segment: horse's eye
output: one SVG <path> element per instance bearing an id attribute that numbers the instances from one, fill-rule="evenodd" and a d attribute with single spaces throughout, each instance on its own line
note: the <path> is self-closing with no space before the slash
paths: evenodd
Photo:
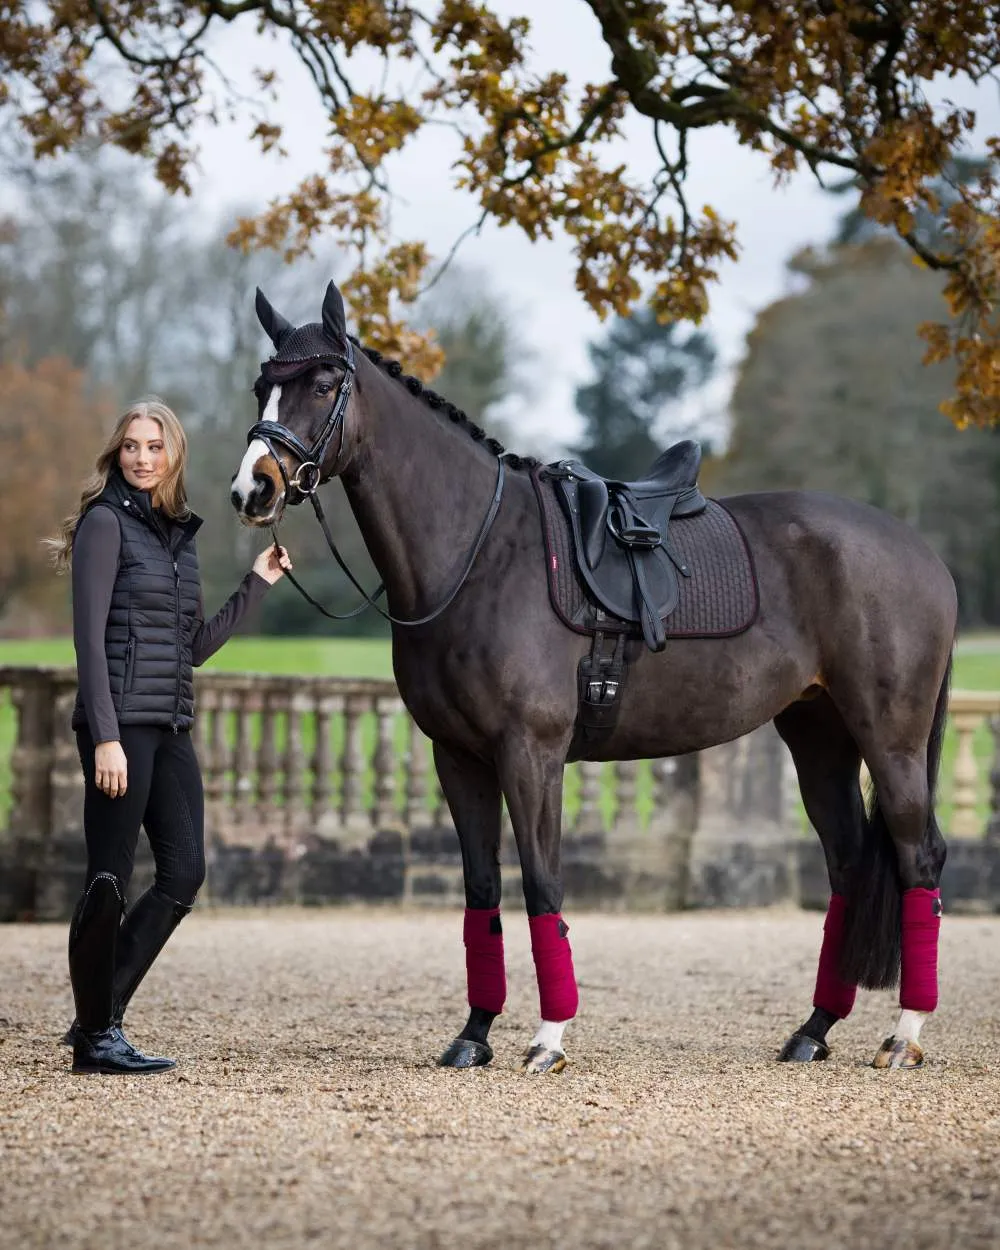
<path id="1" fill-rule="evenodd" d="M 314 388 L 314 393 L 320 397 L 325 397 L 331 392 L 333 388 L 331 383 L 325 382 L 318 382 Z"/>

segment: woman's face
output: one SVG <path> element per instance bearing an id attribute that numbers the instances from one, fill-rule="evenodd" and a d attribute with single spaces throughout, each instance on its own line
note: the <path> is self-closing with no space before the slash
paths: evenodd
<path id="1" fill-rule="evenodd" d="M 158 422 L 148 417 L 135 417 L 130 423 L 119 452 L 119 463 L 126 481 L 134 488 L 153 492 L 166 476 L 169 467 L 163 432 Z"/>

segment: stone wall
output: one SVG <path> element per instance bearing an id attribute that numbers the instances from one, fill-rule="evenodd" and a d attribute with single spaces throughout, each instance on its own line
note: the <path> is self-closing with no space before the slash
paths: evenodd
<path id="1" fill-rule="evenodd" d="M 199 705 L 196 745 L 205 777 L 208 868 L 203 905 L 352 902 L 463 904 L 461 861 L 457 838 L 429 760 L 428 745 L 404 710 L 393 683 L 210 673 L 196 676 Z M 791 761 L 772 726 L 767 726 L 735 742 L 673 760 L 570 765 L 563 841 L 567 907 L 666 910 L 688 907 L 742 907 L 789 903 L 825 908 L 828 888 L 818 839 L 803 834 Z M 9 812 L 0 829 L 0 918 L 66 919 L 83 880 L 82 781 L 69 717 L 76 686 L 72 669 L 0 669 L 0 690 L 8 689 L 17 718 Z M 1000 910 L 1000 719 L 994 719 L 995 751 L 989 777 L 993 803 L 985 836 L 952 838 L 943 891 L 951 907 Z M 981 702 L 958 717 L 960 740 L 953 791 L 967 803 L 956 812 L 968 828 L 969 808 L 981 800 L 971 736 L 993 707 Z M 519 870 L 511 830 L 506 826 L 501 850 L 506 904 L 520 906 Z M 151 881 L 152 866 L 143 836 L 130 894 Z"/>

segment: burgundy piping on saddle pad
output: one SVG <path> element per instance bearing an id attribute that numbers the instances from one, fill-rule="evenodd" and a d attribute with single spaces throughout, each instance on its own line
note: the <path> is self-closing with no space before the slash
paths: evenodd
<path id="1" fill-rule="evenodd" d="M 902 952 L 900 1006 L 905 1010 L 932 1012 L 936 1009 L 938 1001 L 938 983 L 937 979 L 938 945 L 942 910 L 939 889 L 914 888 L 904 891 L 902 898 Z"/>
<path id="2" fill-rule="evenodd" d="M 530 936 L 539 992 L 541 1020 L 553 1022 L 562 1022 L 574 1018 L 578 1008 L 578 992 L 568 935 L 569 927 L 559 913 L 529 917 Z"/>
<path id="3" fill-rule="evenodd" d="M 463 936 L 466 951 L 468 996 L 469 1006 L 497 1014 L 502 1012 L 506 997 L 506 980 L 503 938 L 499 907 L 490 909 L 465 909 Z"/>
<path id="4" fill-rule="evenodd" d="M 844 981 L 837 971 L 842 947 L 846 908 L 845 896 L 834 892 L 830 899 L 826 916 L 813 1002 L 813 1006 L 842 1019 L 848 1016 L 854 1005 L 857 987 Z"/>

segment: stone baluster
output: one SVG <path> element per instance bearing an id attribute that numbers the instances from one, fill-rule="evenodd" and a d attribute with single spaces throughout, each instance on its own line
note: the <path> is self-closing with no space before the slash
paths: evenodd
<path id="1" fill-rule="evenodd" d="M 589 834 L 601 832 L 604 828 L 604 820 L 601 808 L 601 784 L 604 765 L 598 761 L 581 761 L 577 766 L 579 781 L 579 809 L 573 825 L 573 832 L 579 834 Z"/>
<path id="2" fill-rule="evenodd" d="M 356 839 L 370 832 L 370 821 L 364 807 L 364 779 L 365 761 L 362 742 L 362 717 L 371 704 L 366 696 L 353 694 L 346 697 L 344 712 L 344 731 L 345 735 L 341 766 L 342 781 L 341 808 L 343 825 Z"/>
<path id="3" fill-rule="evenodd" d="M 235 829 L 232 789 L 234 777 L 234 734 L 233 715 L 237 707 L 236 693 L 233 689 L 224 686 L 220 693 L 213 734 L 213 744 L 216 761 L 218 794 L 217 813 L 218 823 L 217 834 L 227 840 L 232 840 Z"/>
<path id="4" fill-rule="evenodd" d="M 50 806 L 48 836 L 42 850 L 42 869 L 36 886 L 35 912 L 37 919 L 58 919 L 71 912 L 85 879 L 86 857 L 81 833 L 83 822 L 83 779 L 75 738 L 70 723 L 75 696 L 75 683 L 54 681 L 52 688 Z"/>
<path id="5" fill-rule="evenodd" d="M 664 881 L 663 905 L 668 911 L 684 908 L 687 899 L 691 845 L 697 824 L 698 760 L 696 754 L 652 761 L 653 799 L 653 812 L 647 836 L 659 849 L 661 859 L 657 867 Z"/>
<path id="6" fill-rule="evenodd" d="M 615 773 L 616 827 L 624 829 L 636 829 L 639 825 L 637 805 L 639 763 L 634 760 L 622 760 L 615 763 Z"/>
<path id="7" fill-rule="evenodd" d="M 429 797 L 429 765 L 427 741 L 414 721 L 409 720 L 409 735 L 405 791 L 405 823 L 409 830 L 425 827 L 428 823 L 429 815 L 428 801 Z"/>
<path id="8" fill-rule="evenodd" d="M 202 773 L 207 799 L 208 781 L 213 766 L 212 761 L 211 724 L 212 716 L 217 705 L 217 688 L 200 677 L 196 681 L 195 693 L 196 697 L 196 712 L 192 734 L 192 738 Z"/>
<path id="9" fill-rule="evenodd" d="M 994 844 L 1000 844 L 1000 714 L 991 716 L 989 724 L 992 736 L 992 758 L 989 776 L 990 788 L 990 806 L 986 834 L 988 840 Z"/>
<path id="10" fill-rule="evenodd" d="M 30 856 L 33 843 L 37 846 L 50 824 L 50 781 L 52 762 L 52 727 L 53 699 L 52 682 L 47 674 L 28 671 L 11 677 L 11 702 L 16 715 L 16 734 L 11 760 L 12 805 L 7 828 L 8 838 L 21 840 L 21 856 Z"/>
<path id="11" fill-rule="evenodd" d="M 219 689 L 206 683 L 199 689 L 197 714 L 195 720 L 196 748 L 202 770 L 205 799 L 206 837 L 209 841 L 221 829 L 221 765 L 218 755 L 216 740 L 218 726 L 221 719 Z"/>
<path id="12" fill-rule="evenodd" d="M 274 687 L 272 683 L 263 692 L 261 700 L 260 739 L 257 755 L 258 781 L 258 825 L 264 834 L 263 841 L 276 830 L 274 816 L 276 810 L 279 781 L 279 769 L 277 739 L 278 720 L 282 704 L 280 693 Z"/>
<path id="13" fill-rule="evenodd" d="M 284 691 L 288 708 L 284 766 L 285 792 L 285 835 L 286 845 L 291 845 L 299 840 L 308 823 L 308 813 L 306 787 L 306 762 L 303 744 L 304 717 L 312 710 L 312 700 L 308 692 L 294 686 Z"/>
<path id="14" fill-rule="evenodd" d="M 52 745 L 53 683 L 48 673 L 29 671 L 3 675 L 10 682 L 11 700 L 16 716 L 16 734 L 11 759 L 11 808 L 4 840 L 13 844 L 9 854 L 12 865 L 17 865 L 13 880 L 4 883 L 5 902 L 11 913 L 1 918 L 12 919 L 35 914 L 37 889 L 43 884 L 51 829 L 53 749 Z"/>
<path id="15" fill-rule="evenodd" d="M 340 823 L 338 811 L 334 801 L 334 777 L 335 765 L 332 729 L 333 718 L 344 711 L 344 700 L 342 696 L 321 694 L 316 701 L 315 742 L 312 766 L 313 777 L 312 800 L 312 825 L 315 832 L 325 837 L 333 836 Z"/>
<path id="16" fill-rule="evenodd" d="M 395 732 L 400 702 L 393 698 L 377 698 L 375 702 L 377 729 L 374 763 L 375 778 L 374 785 L 375 825 L 378 830 L 398 828 L 401 822 L 395 801 L 397 786 L 395 772 L 396 761 L 395 744 Z"/>
<path id="17" fill-rule="evenodd" d="M 245 689 L 234 692 L 236 703 L 236 739 L 233 787 L 235 799 L 234 823 L 238 827 L 241 844 L 254 847 L 260 843 L 260 828 L 255 801 L 256 763 L 253 735 L 253 719 L 261 710 L 263 702 L 259 692 L 253 689 Z"/>
<path id="18" fill-rule="evenodd" d="M 950 832 L 955 837 L 976 837 L 982 832 L 977 812 L 978 776 L 973 746 L 975 732 L 984 719 L 980 710 L 954 709 L 950 718 L 956 735 L 957 745 L 953 775 L 953 808 Z"/>

